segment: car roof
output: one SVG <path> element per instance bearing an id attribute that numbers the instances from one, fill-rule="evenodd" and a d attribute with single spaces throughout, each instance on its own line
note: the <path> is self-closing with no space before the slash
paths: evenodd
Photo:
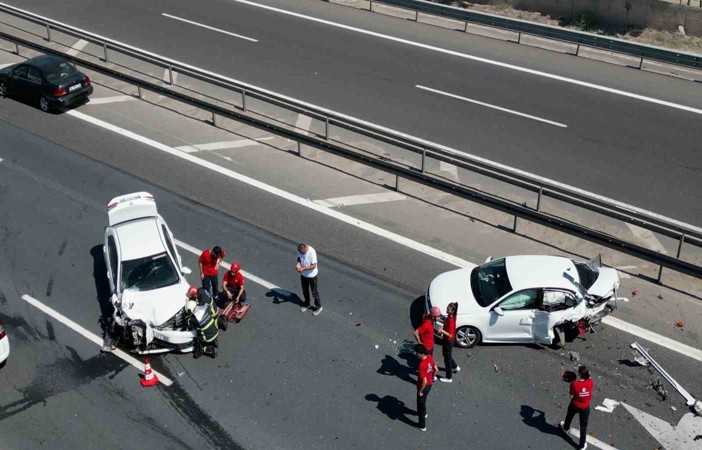
<path id="1" fill-rule="evenodd" d="M 52 55 L 43 55 L 26 61 L 24 63 L 42 69 L 51 66 L 62 63 L 67 61 L 67 59 Z"/>
<path id="2" fill-rule="evenodd" d="M 532 288 L 561 288 L 574 291 L 575 287 L 570 281 L 563 276 L 563 272 L 567 272 L 577 281 L 579 281 L 579 276 L 574 264 L 570 259 L 563 257 L 540 255 L 533 256 L 510 256 L 505 258 L 505 264 L 509 280 L 514 290 L 518 290 Z"/>
<path id="3" fill-rule="evenodd" d="M 131 260 L 154 255 L 162 253 L 166 251 L 161 239 L 159 227 L 156 218 L 150 217 L 121 223 L 114 227 L 118 237 L 122 260 Z"/>

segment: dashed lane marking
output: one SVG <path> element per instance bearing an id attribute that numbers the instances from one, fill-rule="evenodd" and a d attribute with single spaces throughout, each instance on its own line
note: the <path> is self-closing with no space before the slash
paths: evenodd
<path id="1" fill-rule="evenodd" d="M 89 41 L 81 39 L 80 38 L 67 52 L 67 54 L 73 56 L 77 56 L 89 43 Z"/>
<path id="2" fill-rule="evenodd" d="M 181 151 L 146 137 L 75 110 L 69 110 L 66 114 L 100 127 L 205 168 L 222 175 L 246 184 L 299 205 L 310 209 L 406 247 L 459 267 L 475 267 L 474 263 L 384 229 L 371 223 L 360 220 L 331 208 L 326 207 L 309 200 L 218 165 Z M 702 362 L 702 351 L 693 348 L 608 315 L 603 319 L 603 323 L 657 344 Z"/>
<path id="3" fill-rule="evenodd" d="M 329 208 L 367 204 L 403 200 L 407 198 L 405 196 L 395 192 L 387 192 L 381 193 L 360 195 L 356 195 L 326 199 L 324 200 L 315 200 L 315 203 Z"/>
<path id="4" fill-rule="evenodd" d="M 95 344 L 101 347 L 104 341 L 96 335 L 70 319 L 36 299 L 26 294 L 21 296 L 21 299 L 62 323 Z M 119 349 L 115 349 L 111 353 L 120 358 L 129 364 L 142 371 L 144 370 L 144 364 L 123 351 Z M 164 375 L 154 370 L 160 382 L 166 386 L 171 386 L 174 382 Z"/>
<path id="5" fill-rule="evenodd" d="M 563 128 L 567 128 L 567 125 L 520 112 L 472 99 L 454 94 L 419 85 L 414 86 L 419 89 L 431 92 L 452 98 L 496 110 L 533 120 Z"/>
<path id="6" fill-rule="evenodd" d="M 586 438 L 586 442 L 589 444 L 599 448 L 602 450 L 617 450 L 616 448 L 592 436 L 588 435 Z M 570 428 L 568 432 L 578 440 L 580 436 L 580 431 L 574 428 Z"/>
<path id="7" fill-rule="evenodd" d="M 224 30 L 186 19 L 168 14 L 162 12 L 162 16 L 176 20 L 193 25 L 213 31 L 221 33 L 234 37 L 253 42 L 258 42 L 258 40 L 242 35 L 234 33 Z"/>
<path id="8" fill-rule="evenodd" d="M 626 224 L 627 226 L 635 237 L 636 237 L 648 246 L 652 250 L 657 251 L 663 254 L 669 254 L 665 248 L 652 232 L 652 231 L 627 223 Z"/>
<path id="9" fill-rule="evenodd" d="M 238 148 L 250 146 L 260 145 L 261 142 L 273 139 L 276 137 L 263 137 L 255 140 L 249 139 L 244 139 L 233 141 L 226 141 L 203 144 L 199 144 L 175 147 L 178 150 L 188 153 L 193 153 L 203 151 L 209 151 L 227 149 Z"/>
<path id="10" fill-rule="evenodd" d="M 117 96 L 106 97 L 94 98 L 90 98 L 88 105 L 94 105 L 105 104 L 138 100 L 138 97 L 126 95 L 121 95 Z"/>

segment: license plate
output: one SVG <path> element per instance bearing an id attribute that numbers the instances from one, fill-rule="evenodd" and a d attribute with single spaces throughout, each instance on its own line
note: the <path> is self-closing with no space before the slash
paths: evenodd
<path id="1" fill-rule="evenodd" d="M 68 90 L 70 92 L 74 92 L 78 90 L 82 87 L 81 84 L 75 84 L 77 85 L 70 86 Z"/>

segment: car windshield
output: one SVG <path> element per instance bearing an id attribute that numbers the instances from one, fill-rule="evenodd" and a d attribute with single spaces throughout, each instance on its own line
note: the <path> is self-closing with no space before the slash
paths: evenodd
<path id="1" fill-rule="evenodd" d="M 162 288 L 168 286 L 178 283 L 179 279 L 176 271 L 172 264 L 166 252 L 160 254 L 148 257 L 132 260 L 124 261 L 122 267 L 122 290 L 132 289 L 130 290 L 144 291 Z"/>
<path id="2" fill-rule="evenodd" d="M 508 278 L 505 263 L 505 258 L 486 263 L 473 269 L 471 273 L 471 288 L 477 303 L 484 307 L 487 307 L 506 294 L 513 290 Z"/>
<path id="3" fill-rule="evenodd" d="M 60 63 L 45 67 L 44 66 L 42 70 L 48 82 L 59 82 L 63 79 L 68 78 L 78 73 L 77 69 L 69 63 L 64 61 Z"/>

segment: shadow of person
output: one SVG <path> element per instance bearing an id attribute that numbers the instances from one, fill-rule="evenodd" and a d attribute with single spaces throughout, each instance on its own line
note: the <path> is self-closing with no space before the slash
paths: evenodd
<path id="1" fill-rule="evenodd" d="M 274 288 L 266 293 L 266 297 L 273 298 L 273 304 L 280 304 L 285 302 L 289 302 L 300 307 L 303 303 L 301 298 L 296 294 L 292 292 L 282 289 L 278 288 Z"/>
<path id="2" fill-rule="evenodd" d="M 554 425 L 547 422 L 545 418 L 545 414 L 542 410 L 537 410 L 530 406 L 522 404 L 520 414 L 523 420 L 523 423 L 538 430 L 542 433 L 562 437 L 572 445 L 577 448 L 576 443 L 568 434 L 563 432 L 558 425 Z"/>
<path id="3" fill-rule="evenodd" d="M 416 428 L 417 424 L 409 419 L 406 414 L 416 415 L 416 411 L 407 408 L 403 402 L 393 396 L 387 395 L 381 398 L 375 394 L 366 394 L 365 399 L 369 401 L 377 402 L 377 409 L 391 420 L 398 420 Z"/>
<path id="4" fill-rule="evenodd" d="M 93 274 L 96 296 L 96 301 L 98 302 L 100 310 L 100 317 L 99 322 L 104 334 L 110 319 L 113 313 L 113 307 L 109 300 L 111 295 L 111 291 L 107 277 L 107 268 L 103 254 L 103 244 L 94 246 L 90 250 L 90 254 L 93 259 Z"/>
<path id="5" fill-rule="evenodd" d="M 413 377 L 416 371 L 402 364 L 389 355 L 385 355 L 385 356 L 381 363 L 381 367 L 376 372 L 382 375 L 395 376 L 411 384 L 416 384 L 416 378 Z"/>
<path id="6" fill-rule="evenodd" d="M 425 308 L 425 296 L 423 295 L 413 300 L 410 306 L 409 318 L 412 329 L 418 328 L 421 324 L 426 313 Z"/>

